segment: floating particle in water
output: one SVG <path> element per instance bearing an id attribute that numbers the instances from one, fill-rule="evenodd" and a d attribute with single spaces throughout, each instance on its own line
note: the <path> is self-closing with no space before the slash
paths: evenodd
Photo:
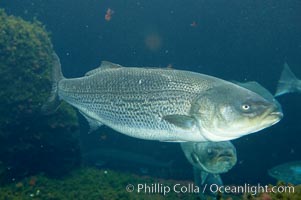
<path id="1" fill-rule="evenodd" d="M 151 32 L 147 34 L 144 40 L 144 41 L 146 48 L 150 50 L 151 51 L 157 51 L 161 48 L 162 44 L 162 39 L 160 35 L 158 33 L 154 32 Z"/>
<path id="2" fill-rule="evenodd" d="M 189 25 L 192 27 L 197 27 L 197 25 L 198 25 L 196 21 L 194 21 Z"/>

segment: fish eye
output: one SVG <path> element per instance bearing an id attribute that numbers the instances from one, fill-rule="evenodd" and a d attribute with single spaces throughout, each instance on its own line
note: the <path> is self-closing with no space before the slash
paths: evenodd
<path id="1" fill-rule="evenodd" d="M 244 104 L 240 107 L 245 111 L 249 111 L 251 107 L 249 104 Z"/>

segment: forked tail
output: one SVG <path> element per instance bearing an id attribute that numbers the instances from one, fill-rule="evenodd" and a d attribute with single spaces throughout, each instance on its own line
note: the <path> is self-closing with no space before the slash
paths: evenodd
<path id="1" fill-rule="evenodd" d="M 53 54 L 53 59 L 52 78 L 52 87 L 50 96 L 47 101 L 42 107 L 41 109 L 43 114 L 51 114 L 55 112 L 59 106 L 60 104 L 60 100 L 58 94 L 58 84 L 60 80 L 64 79 L 61 69 L 61 66 L 59 58 L 55 52 Z"/>
<path id="2" fill-rule="evenodd" d="M 283 70 L 281 74 L 280 81 L 279 79 L 277 89 L 275 95 L 275 96 L 279 96 L 284 94 L 287 93 L 295 92 L 297 88 L 296 88 L 298 80 L 296 76 L 294 74 L 290 69 L 290 68 L 286 62 L 284 65 L 284 66 Z"/>

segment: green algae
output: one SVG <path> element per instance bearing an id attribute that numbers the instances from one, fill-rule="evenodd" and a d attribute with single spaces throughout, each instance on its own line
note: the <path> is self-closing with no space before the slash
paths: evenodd
<path id="1" fill-rule="evenodd" d="M 0 9 L 0 105 L 0 161 L 5 170 L 0 170 L 0 184 L 10 179 L 39 171 L 48 171 L 55 174 L 55 170 L 50 169 L 49 164 L 61 162 L 57 169 L 60 172 L 69 170 L 71 168 L 70 164 L 79 165 L 78 125 L 76 112 L 68 104 L 62 104 L 57 112 L 51 116 L 44 116 L 41 112 L 41 107 L 48 99 L 51 89 L 51 74 L 53 62 L 53 49 L 49 34 L 41 23 L 36 20 L 30 22 L 14 16 L 7 15 L 4 10 Z"/>
<path id="2" fill-rule="evenodd" d="M 0 65 L 0 74 L 1 78 L 0 83 L 0 97 L 1 105 L 6 105 L 1 107 L 0 113 L 5 113 L 5 115 L 1 115 L 0 122 L 1 128 L 10 126 L 24 117 L 24 114 L 30 115 L 31 114 L 38 113 L 40 110 L 41 103 L 46 100 L 50 89 L 50 74 L 52 63 L 51 52 L 52 54 L 52 45 L 48 34 L 43 26 L 39 22 L 35 21 L 31 23 L 25 21 L 20 18 L 6 15 L 5 10 L 0 10 Z"/>
<path id="3" fill-rule="evenodd" d="M 112 200 L 145 199 L 159 200 L 168 199 L 180 199 L 189 200 L 198 198 L 198 194 L 192 192 L 182 193 L 170 192 L 165 195 L 161 192 L 142 192 L 138 193 L 136 189 L 132 192 L 127 192 L 126 187 L 129 183 L 136 187 L 139 184 L 143 184 L 150 185 L 156 183 L 162 184 L 171 188 L 176 184 L 187 185 L 191 184 L 191 182 L 185 181 L 167 180 L 146 176 L 139 176 L 131 173 L 108 170 L 104 169 L 100 170 L 93 168 L 81 168 L 74 171 L 62 178 L 58 179 L 49 178 L 43 175 L 39 175 L 25 178 L 17 182 L 2 187 L 0 191 L 0 199 L 14 200 L 27 199 L 60 200 L 68 200 L 72 199 L 85 200 L 97 200 L 108 199 Z M 247 194 L 234 196 L 221 194 L 218 195 L 217 199 L 222 200 L 245 200 L 249 199 L 260 200 L 276 199 L 291 200 L 299 200 L 301 193 L 301 185 L 295 187 L 294 193 L 290 193 L 286 192 L 282 193 L 262 193 L 255 195 Z M 214 199 L 209 197 L 208 197 L 208 199 Z"/>
<path id="4" fill-rule="evenodd" d="M 283 182 L 279 182 L 275 185 L 269 185 L 268 187 L 268 191 L 262 192 L 256 195 L 247 197 L 246 194 L 243 199 L 245 200 L 249 199 L 260 200 L 300 200 L 301 198 L 301 185 L 296 185 L 286 184 Z"/>
<path id="5" fill-rule="evenodd" d="M 153 183 L 161 183 L 165 185 L 169 185 L 171 187 L 176 183 L 188 184 L 185 182 L 179 182 L 172 180 L 167 180 L 157 179 L 150 177 L 143 177 L 128 173 L 124 173 L 108 170 L 99 170 L 91 168 L 80 168 L 82 169 L 75 170 L 63 179 L 51 179 L 44 176 L 43 175 L 35 176 L 36 181 L 34 185 L 30 185 L 32 177 L 26 178 L 19 182 L 8 185 L 2 188 L 0 194 L 0 199 L 35 199 L 52 200 L 56 199 L 65 200 L 76 199 L 81 200 L 98 199 L 96 200 L 105 199 L 117 200 L 140 199 L 152 199 L 156 200 L 165 199 L 196 199 L 196 194 L 179 194 L 171 192 L 166 195 L 156 193 L 150 194 L 131 192 L 126 192 L 126 186 L 129 184 L 136 185 L 139 183 L 145 183 L 150 185 Z"/>

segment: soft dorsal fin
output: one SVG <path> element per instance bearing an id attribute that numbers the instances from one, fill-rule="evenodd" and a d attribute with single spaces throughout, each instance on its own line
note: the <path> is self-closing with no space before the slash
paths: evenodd
<path id="1" fill-rule="evenodd" d="M 118 64 L 113 63 L 106 61 L 102 61 L 100 66 L 97 68 L 87 72 L 85 75 L 85 76 L 89 76 L 95 74 L 104 70 L 111 69 L 123 68 L 122 67 L 122 66 Z"/>

